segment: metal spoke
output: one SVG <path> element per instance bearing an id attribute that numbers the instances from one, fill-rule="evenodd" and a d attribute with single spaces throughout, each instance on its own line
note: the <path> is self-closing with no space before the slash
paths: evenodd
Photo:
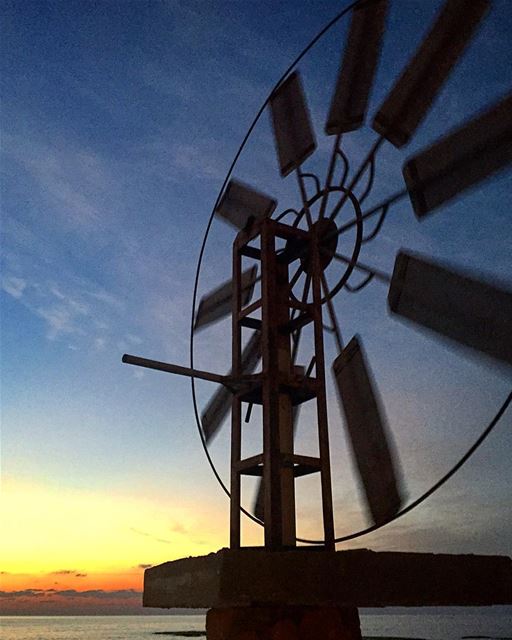
<path id="1" fill-rule="evenodd" d="M 245 423 L 249 423 L 250 420 L 253 407 L 253 402 L 249 403 L 247 409 L 245 419 L 244 418 Z"/>
<path id="2" fill-rule="evenodd" d="M 330 295 L 330 291 L 324 273 L 322 273 L 321 280 L 321 285 L 325 295 L 327 303 L 327 307 L 330 318 L 332 329 L 337 346 L 338 350 L 341 352 L 343 349 L 343 341 L 337 318 L 335 312 L 333 303 Z"/>
<path id="3" fill-rule="evenodd" d="M 362 194 L 358 199 L 360 204 L 362 204 L 369 194 L 373 186 L 375 175 L 375 156 L 373 156 L 370 161 L 369 166 L 369 174 L 367 186 Z"/>
<path id="4" fill-rule="evenodd" d="M 340 187 L 344 187 L 349 172 L 350 166 L 349 161 L 346 155 L 342 150 L 340 147 L 337 151 L 337 155 L 342 159 L 344 168 L 342 177 L 339 184 Z"/>
<path id="5" fill-rule="evenodd" d="M 297 282 L 303 270 L 302 269 L 302 265 L 299 265 L 299 266 L 296 271 L 289 283 L 289 287 L 290 291 L 291 291 Z"/>
<path id="6" fill-rule="evenodd" d="M 374 239 L 378 234 L 384 222 L 386 217 L 389 210 L 389 204 L 385 204 L 382 208 L 381 214 L 377 223 L 374 228 L 372 232 L 363 237 L 362 243 L 366 243 Z"/>
<path id="7" fill-rule="evenodd" d="M 302 297 L 301 296 L 301 301 L 303 304 L 307 304 L 307 296 L 308 298 L 311 282 L 311 275 L 306 273 L 306 277 L 304 285 Z"/>
<path id="8" fill-rule="evenodd" d="M 329 216 L 331 220 L 334 220 L 347 200 L 350 194 L 359 181 L 368 165 L 373 159 L 384 140 L 384 139 L 381 135 L 371 148 L 369 152 L 363 161 L 349 185 L 346 192 L 335 207 Z"/>
<path id="9" fill-rule="evenodd" d="M 327 203 L 329 192 L 329 187 L 331 186 L 335 168 L 337 156 L 340 149 L 340 145 L 342 134 L 338 134 L 335 139 L 329 163 L 329 166 L 327 174 L 324 188 L 324 192 L 321 203 L 319 215 L 319 219 L 324 217 L 325 210 Z"/>
<path id="10" fill-rule="evenodd" d="M 407 196 L 409 192 L 405 189 L 395 193 L 366 212 L 362 213 L 360 220 L 356 217 L 339 227 L 337 233 L 338 236 L 352 228 L 362 221 L 374 216 L 380 212 L 385 208 L 389 208 L 390 205 Z"/>
<path id="11" fill-rule="evenodd" d="M 314 355 L 313 355 L 307 368 L 305 373 L 305 377 L 309 377 L 311 374 L 316 363 L 316 359 Z"/>
<path id="12" fill-rule="evenodd" d="M 292 208 L 288 208 L 278 215 L 274 220 L 279 221 L 283 218 L 288 214 L 290 213 L 294 213 L 296 217 L 296 219 L 300 215 L 298 211 L 295 210 L 297 209 Z"/>
<path id="13" fill-rule="evenodd" d="M 355 293 L 360 291 L 368 285 L 373 279 L 375 277 L 374 274 L 368 274 L 368 276 L 362 280 L 359 284 L 355 286 L 351 286 L 348 282 L 345 284 L 345 288 L 351 293 Z"/>
<path id="14" fill-rule="evenodd" d="M 391 283 L 391 276 L 388 274 L 358 261 L 354 261 L 349 258 L 348 257 L 338 253 L 336 253 L 332 256 L 336 259 L 349 265 L 354 267 L 359 270 L 370 274 L 378 280 L 387 284 Z"/>
<path id="15" fill-rule="evenodd" d="M 302 177 L 304 178 L 308 178 L 312 179 L 315 183 L 316 189 L 317 194 L 321 191 L 321 187 L 319 179 L 315 174 L 311 173 L 302 173 Z"/>
<path id="16" fill-rule="evenodd" d="M 311 229 L 313 225 L 311 214 L 309 207 L 307 194 L 304 182 L 304 174 L 301 173 L 299 169 L 296 172 L 300 191 L 303 204 L 303 211 L 299 217 L 300 218 L 304 212 L 305 213 L 308 226 Z"/>

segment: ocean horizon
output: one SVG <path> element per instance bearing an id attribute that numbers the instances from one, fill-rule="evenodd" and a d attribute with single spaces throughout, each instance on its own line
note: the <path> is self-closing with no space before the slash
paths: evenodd
<path id="1" fill-rule="evenodd" d="M 185 614 L 181 613 L 147 613 L 131 615 L 120 615 L 0 616 L 1 640 L 151 640 L 157 637 L 182 638 L 198 637 L 205 638 L 205 613 Z M 431 640 L 512 640 L 512 606 L 494 606 L 490 607 L 447 607 L 360 609 L 361 627 L 363 638 Z"/>

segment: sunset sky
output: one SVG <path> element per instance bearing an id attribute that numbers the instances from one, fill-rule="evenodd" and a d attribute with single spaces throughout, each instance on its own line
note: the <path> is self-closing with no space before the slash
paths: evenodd
<path id="1" fill-rule="evenodd" d="M 203 232 L 225 174 L 251 120 L 278 78 L 301 49 L 344 5 L 338 1 L 106 1 L 102 2 L 3 0 L 1 46 L 3 96 L 1 158 L 2 504 L 0 613 L 91 613 L 139 611 L 144 567 L 185 556 L 205 554 L 228 545 L 228 503 L 208 467 L 195 426 L 189 380 L 121 364 L 123 352 L 187 365 L 193 280 Z M 451 467 L 491 420 L 512 386 L 510 370 L 451 347 L 388 317 L 385 286 L 373 283 L 361 295 L 336 299 L 345 335 L 362 334 L 395 440 L 409 499 L 414 499 Z M 512 414 L 510 409 L 485 444 L 455 478 L 420 508 L 384 529 L 338 548 L 366 547 L 392 550 L 503 554 L 512 552 L 512 504 L 511 500 Z M 502 173 L 420 223 L 405 200 L 394 209 L 378 242 L 363 259 L 390 273 L 397 250 L 405 246 L 511 286 L 512 173 Z M 412 143 L 400 151 L 386 145 L 378 165 L 374 201 L 401 188 L 401 166 L 410 154 L 503 96 L 512 87 L 512 13 L 509 0 L 498 0 Z M 382 59 L 372 95 L 370 114 L 376 110 L 435 15 L 439 1 L 395 0 L 391 5 Z M 322 132 L 347 27 L 342 21 L 300 64 L 319 147 L 309 166 L 323 177 L 331 143 Z M 329 382 L 329 409 L 337 535 L 364 527 L 366 519 L 332 388 Z M 234 174 L 277 198 L 280 210 L 297 203 L 296 181 L 280 179 L 267 115 L 263 116 Z M 201 294 L 229 277 L 232 231 L 216 221 L 208 243 L 200 286 Z M 225 373 L 230 357 L 229 326 L 225 321 L 200 334 L 197 366 Z M 298 490 L 299 535 L 312 538 L 321 536 L 317 484 L 308 478 Z M 374 138 L 368 126 L 343 142 L 352 162 L 357 163 Z M 212 456 L 227 481 L 229 429 L 225 428 L 212 445 Z M 303 410 L 296 450 L 314 456 L 315 436 Z M 245 522 L 243 544 L 262 544 L 260 528 Z M 216 388 L 202 382 L 198 396 L 202 405 Z M 244 486 L 244 504 L 251 506 L 253 486 Z M 251 430 L 248 447 L 258 451 L 258 435 Z M 326 352 L 328 364 L 337 354 L 330 342 Z"/>

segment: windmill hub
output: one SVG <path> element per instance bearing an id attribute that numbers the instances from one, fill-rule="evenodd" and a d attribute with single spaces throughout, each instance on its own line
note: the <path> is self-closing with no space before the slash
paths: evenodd
<path id="1" fill-rule="evenodd" d="M 322 270 L 325 270 L 332 260 L 336 251 L 338 240 L 337 227 L 334 221 L 327 218 L 321 218 L 314 223 L 311 230 L 313 241 L 317 248 L 320 254 L 320 263 Z M 311 248 L 301 260 L 302 267 L 308 273 L 312 273 Z"/>
<path id="2" fill-rule="evenodd" d="M 302 268 L 307 274 L 312 274 L 312 261 L 311 257 L 313 246 L 319 250 L 321 270 L 325 270 L 332 260 L 336 252 L 338 241 L 337 227 L 334 221 L 327 218 L 321 218 L 313 224 L 310 231 L 312 242 L 308 242 L 308 240 L 295 238 L 288 240 L 285 252 L 288 261 L 295 258 L 299 258 L 301 263 Z"/>

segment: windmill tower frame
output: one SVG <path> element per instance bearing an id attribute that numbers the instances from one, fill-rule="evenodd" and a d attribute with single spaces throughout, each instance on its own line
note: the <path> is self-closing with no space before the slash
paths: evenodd
<path id="1" fill-rule="evenodd" d="M 230 547 L 240 547 L 240 509 L 241 475 L 263 475 L 265 546 L 271 549 L 294 547 L 296 542 L 295 478 L 315 472 L 320 472 L 325 547 L 334 550 L 334 531 L 327 414 L 321 295 L 321 258 L 319 249 L 318 226 L 309 232 L 266 218 L 237 234 L 233 247 L 233 254 L 232 371 L 235 378 L 242 379 L 242 331 L 244 327 L 254 328 L 261 333 L 262 373 L 251 376 L 253 384 L 233 395 L 231 418 L 231 474 Z M 319 457 L 299 455 L 294 452 L 293 415 L 294 407 L 311 399 L 315 399 L 317 420 Z M 277 251 L 276 239 L 287 241 L 287 246 L 303 246 L 309 256 L 313 303 L 309 304 L 293 299 L 290 294 L 289 265 L 297 256 L 293 250 Z M 242 404 L 243 400 L 262 404 L 263 428 L 263 453 L 241 460 L 242 420 Z M 313 324 L 314 344 L 314 378 L 309 370 L 295 366 L 292 354 L 292 331 L 309 323 Z M 242 302 L 242 262 L 245 257 L 255 259 L 261 262 L 261 298 L 244 308 Z M 260 308 L 261 320 L 250 316 Z M 249 244 L 256 239 L 261 244 L 259 249 Z"/>

